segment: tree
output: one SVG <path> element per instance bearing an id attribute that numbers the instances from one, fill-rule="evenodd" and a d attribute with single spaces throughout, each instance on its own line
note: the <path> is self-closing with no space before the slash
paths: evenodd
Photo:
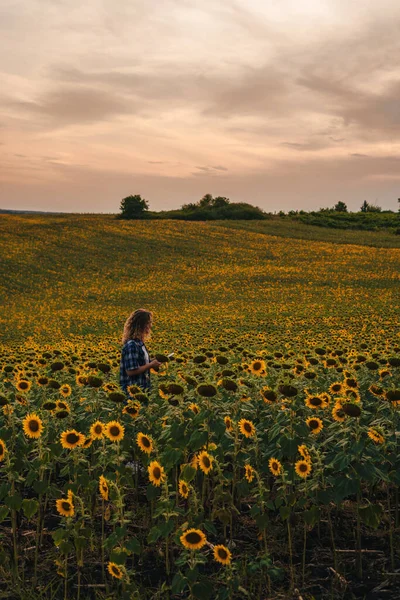
<path id="1" fill-rule="evenodd" d="M 213 201 L 213 198 L 211 194 L 207 194 L 203 196 L 203 197 L 199 202 L 199 206 L 202 208 L 211 206 Z"/>
<path id="2" fill-rule="evenodd" d="M 124 219 L 139 219 L 143 218 L 145 213 L 149 208 L 148 204 L 146 200 L 141 198 L 141 195 L 131 195 L 121 200 L 120 208 L 121 214 L 120 212 L 119 218 Z"/>
<path id="3" fill-rule="evenodd" d="M 380 207 L 375 204 L 370 204 L 366 201 L 364 201 L 361 207 L 361 211 L 364 212 L 372 212 L 374 213 L 381 212 L 381 207 Z"/>
<path id="4" fill-rule="evenodd" d="M 334 206 L 334 210 L 337 212 L 348 212 L 347 210 L 347 206 L 344 202 L 340 201 Z"/>
<path id="5" fill-rule="evenodd" d="M 229 203 L 230 205 L 230 201 L 228 198 L 219 196 L 213 199 L 211 204 L 213 208 L 220 208 L 228 205 Z"/>

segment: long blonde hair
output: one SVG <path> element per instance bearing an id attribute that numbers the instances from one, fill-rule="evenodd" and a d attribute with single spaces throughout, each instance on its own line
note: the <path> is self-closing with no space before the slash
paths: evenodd
<path id="1" fill-rule="evenodd" d="M 124 345 L 128 340 L 136 338 L 140 339 L 144 341 L 149 336 L 145 331 L 148 325 L 151 321 L 153 316 L 152 312 L 142 308 L 134 311 L 128 318 L 125 323 L 122 338 L 122 344 Z"/>

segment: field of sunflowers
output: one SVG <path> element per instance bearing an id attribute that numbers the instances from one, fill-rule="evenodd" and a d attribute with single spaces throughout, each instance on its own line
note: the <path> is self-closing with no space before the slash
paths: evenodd
<path id="1" fill-rule="evenodd" d="M 4 215 L 0 217 L 1 335 L 0 360 L 0 598 L 19 599 L 243 599 L 395 599 L 400 585 L 400 418 L 399 243 L 370 233 L 338 232 L 335 240 L 323 241 L 324 232 L 296 231 L 296 236 L 265 232 L 265 224 L 244 226 L 223 223 L 119 222 L 110 215 Z M 125 319 L 138 306 L 153 310 L 155 326 L 147 348 L 163 365 L 152 373 L 150 393 L 131 386 L 128 399 L 119 389 L 120 340 Z"/>

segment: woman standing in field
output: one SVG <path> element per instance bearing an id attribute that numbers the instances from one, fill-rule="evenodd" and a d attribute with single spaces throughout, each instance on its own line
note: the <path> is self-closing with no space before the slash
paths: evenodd
<path id="1" fill-rule="evenodd" d="M 122 349 L 120 365 L 120 384 L 125 393 L 128 394 L 127 386 L 136 385 L 140 387 L 145 391 L 150 389 L 150 369 L 159 367 L 161 363 L 155 359 L 151 360 L 144 342 L 150 337 L 153 316 L 152 312 L 144 309 L 138 309 L 132 313 L 125 322 L 122 340 L 123 345 Z"/>

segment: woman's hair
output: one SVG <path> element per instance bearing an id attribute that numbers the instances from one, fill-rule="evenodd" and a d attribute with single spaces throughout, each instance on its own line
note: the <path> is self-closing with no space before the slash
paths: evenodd
<path id="1" fill-rule="evenodd" d="M 124 327 L 122 338 L 122 344 L 125 344 L 128 340 L 136 338 L 143 340 L 145 337 L 145 330 L 152 318 L 153 314 L 152 312 L 144 309 L 137 309 L 136 311 L 132 312 L 126 321 Z"/>

